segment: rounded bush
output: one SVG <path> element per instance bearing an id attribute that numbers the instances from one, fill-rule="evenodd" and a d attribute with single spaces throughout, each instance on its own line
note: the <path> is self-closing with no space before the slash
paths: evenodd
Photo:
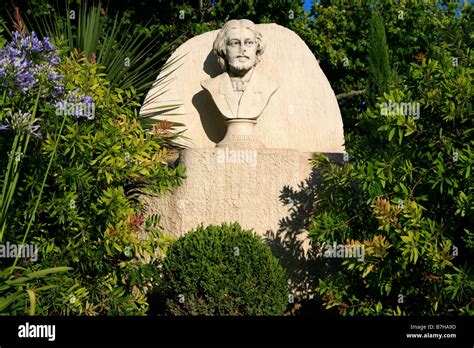
<path id="1" fill-rule="evenodd" d="M 260 238 L 251 231 L 244 230 L 237 223 L 230 225 L 225 224 L 218 226 L 198 227 L 179 239 L 171 245 L 163 262 L 162 279 L 159 291 L 160 297 L 165 301 L 167 314 L 178 315 L 282 315 L 287 307 L 288 299 L 288 286 L 284 270 L 272 253 L 269 247 L 262 242 Z"/>

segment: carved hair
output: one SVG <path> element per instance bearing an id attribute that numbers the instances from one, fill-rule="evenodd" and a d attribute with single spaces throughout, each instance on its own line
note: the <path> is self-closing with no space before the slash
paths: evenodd
<path id="1" fill-rule="evenodd" d="M 214 51 L 217 56 L 219 66 L 225 71 L 228 71 L 228 64 L 226 58 L 226 43 L 225 38 L 228 31 L 234 28 L 244 28 L 253 31 L 255 35 L 257 45 L 256 56 L 256 60 L 255 65 L 259 63 L 260 61 L 259 57 L 263 54 L 265 48 L 265 44 L 262 37 L 261 33 L 257 31 L 255 25 L 252 21 L 245 19 L 239 20 L 231 20 L 225 23 L 219 32 L 214 42 L 213 47 Z"/>

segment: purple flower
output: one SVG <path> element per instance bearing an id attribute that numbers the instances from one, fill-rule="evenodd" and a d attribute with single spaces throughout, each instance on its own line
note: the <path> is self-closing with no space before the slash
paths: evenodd
<path id="1" fill-rule="evenodd" d="M 33 119 L 32 121 L 26 124 L 26 131 L 30 134 L 34 136 L 39 138 L 41 137 L 41 133 L 39 132 L 38 131 L 40 127 L 39 125 L 35 124 L 37 121 L 37 119 Z"/>
<path id="2" fill-rule="evenodd" d="M 52 65 L 56 65 L 59 64 L 60 60 L 60 57 L 59 56 L 55 56 L 51 58 L 50 62 Z"/>
<path id="3" fill-rule="evenodd" d="M 78 89 L 74 91 L 70 91 L 68 94 L 66 99 L 55 103 L 57 115 L 66 115 L 73 116 L 74 119 L 77 120 L 81 118 L 92 119 L 95 117 L 95 105 L 93 101 L 93 98 L 87 95 L 77 93 Z"/>
<path id="4" fill-rule="evenodd" d="M 58 99 L 63 96 L 65 92 L 64 88 L 64 84 L 62 83 L 58 83 L 53 86 L 53 95 L 55 99 Z"/>
<path id="5" fill-rule="evenodd" d="M 19 91 L 22 95 L 30 92 L 35 93 L 32 89 L 38 85 L 42 80 L 42 87 L 46 90 L 52 89 L 53 91 L 48 94 L 49 99 L 57 98 L 62 96 L 61 90 L 65 87 L 62 84 L 55 89 L 55 85 L 58 85 L 63 77 L 54 70 L 60 60 L 56 48 L 50 43 L 50 39 L 46 37 L 40 40 L 33 31 L 29 37 L 25 34 L 21 35 L 15 31 L 11 42 L 0 51 L 0 89 L 7 88 L 10 90 L 9 95 L 13 95 L 13 90 Z M 41 95 L 45 95 L 46 93 L 42 91 Z"/>
<path id="6" fill-rule="evenodd" d="M 21 131 L 25 131 L 30 134 L 36 137 L 41 137 L 41 133 L 38 131 L 40 127 L 37 123 L 36 125 L 37 119 L 33 118 L 31 113 L 27 112 L 23 112 L 19 109 L 18 113 L 13 114 L 10 110 L 9 113 L 9 118 L 6 120 L 7 124 L 2 126 L 4 126 L 2 130 L 6 130 L 11 128 L 12 130 Z"/>
<path id="7" fill-rule="evenodd" d="M 61 62 L 56 47 L 52 45 L 49 36 L 39 40 L 35 32 L 28 35 L 14 31 L 12 41 L 0 50 L 0 93 L 7 89 L 9 97 L 19 94 L 26 96 L 25 100 L 34 100 L 38 92 L 46 103 L 56 106 L 57 113 L 73 116 L 75 120 L 82 118 L 93 119 L 95 115 L 95 105 L 91 96 L 81 94 L 79 88 L 65 96 L 65 86 L 63 82 L 64 76 L 57 71 L 57 65 Z M 19 111 L 14 114 L 10 113 L 6 120 L 6 124 L 0 124 L 0 130 L 7 130 L 24 131 L 32 135 L 40 137 L 39 131 L 40 127 L 30 113 Z"/>

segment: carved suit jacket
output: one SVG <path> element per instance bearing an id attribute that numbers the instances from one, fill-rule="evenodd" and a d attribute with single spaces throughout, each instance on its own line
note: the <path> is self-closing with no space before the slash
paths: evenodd
<path id="1" fill-rule="evenodd" d="M 254 71 L 251 78 L 242 94 L 234 91 L 229 74 L 225 72 L 213 78 L 201 82 L 201 86 L 210 93 L 216 105 L 223 116 L 230 119 L 234 118 L 257 119 L 268 104 L 270 97 L 274 94 L 278 87 L 276 82 L 255 71 Z"/>

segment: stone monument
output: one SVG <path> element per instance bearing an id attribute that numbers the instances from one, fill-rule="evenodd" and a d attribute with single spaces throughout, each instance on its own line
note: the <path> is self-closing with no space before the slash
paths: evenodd
<path id="1" fill-rule="evenodd" d="M 186 148 L 180 154 L 180 163 L 187 169 L 187 178 L 183 186 L 162 197 L 143 197 L 149 213 L 162 215 L 162 225 L 166 233 L 178 237 L 200 224 L 207 225 L 238 221 L 243 228 L 253 229 L 265 239 L 288 270 L 294 289 L 304 292 L 310 288 L 301 275 L 302 263 L 308 256 L 308 241 L 303 210 L 311 208 L 311 196 L 306 203 L 297 201 L 311 191 L 315 174 L 310 164 L 313 152 L 321 152 L 340 159 L 344 152 L 343 124 L 336 98 L 315 57 L 302 40 L 291 30 L 275 24 L 255 24 L 248 20 L 230 20 L 219 30 L 204 33 L 189 40 L 180 46 L 168 60 L 174 63 L 158 75 L 157 81 L 167 81 L 161 89 L 157 85 L 150 90 L 141 111 L 141 115 L 147 115 L 158 105 L 177 105 L 155 118 L 175 123 L 177 131 L 184 131 L 179 143 Z"/>

